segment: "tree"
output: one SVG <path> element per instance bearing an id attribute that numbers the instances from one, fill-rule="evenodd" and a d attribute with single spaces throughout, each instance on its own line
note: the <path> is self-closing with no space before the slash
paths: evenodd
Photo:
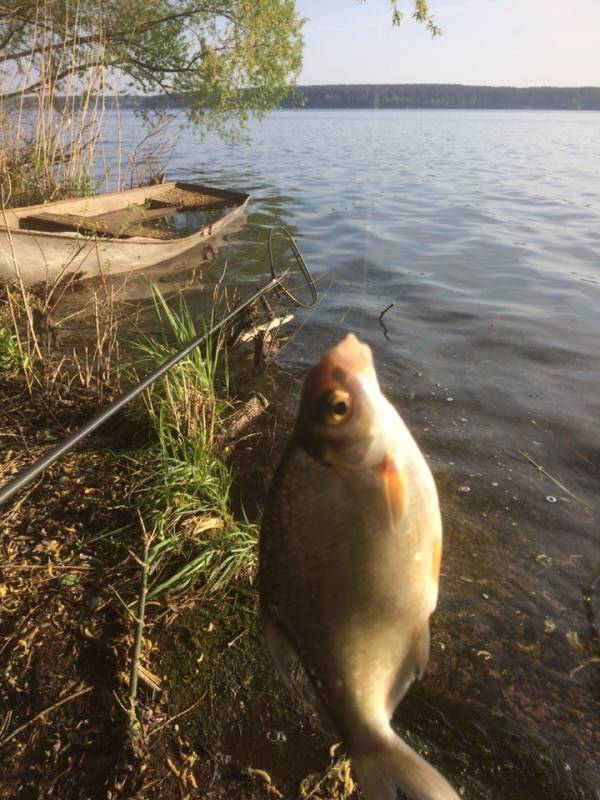
<path id="1" fill-rule="evenodd" d="M 186 95 L 190 100 L 189 118 L 196 123 L 219 125 L 232 118 L 242 122 L 250 110 L 264 112 L 278 104 L 301 70 L 303 45 L 302 24 L 293 0 L 0 0 L 0 53 L 5 80 L 1 100 L 42 92 L 51 87 L 54 96 L 76 81 L 83 87 L 93 72 L 95 84 L 101 83 L 105 92 L 119 88 L 142 93 L 162 93 L 172 96 Z"/>
<path id="2" fill-rule="evenodd" d="M 302 68 L 303 22 L 293 0 L 0 0 L 0 64 L 5 78 L 0 89 L 0 100 L 47 91 L 52 95 L 73 92 L 74 81 L 80 85 L 101 84 L 105 92 L 124 87 L 139 94 L 162 93 L 171 96 L 186 96 L 192 123 L 221 126 L 226 120 L 243 122 L 251 110 L 259 115 L 278 105 L 294 83 Z M 413 17 L 427 26 L 434 36 L 440 32 L 429 12 L 427 0 L 414 0 Z M 391 0 L 393 24 L 399 25 L 403 17 L 398 0 Z"/>
<path id="3" fill-rule="evenodd" d="M 420 23 L 425 25 L 433 37 L 441 35 L 442 31 L 440 27 L 434 22 L 434 16 L 429 12 L 428 0 L 414 0 L 414 5 L 412 15 L 415 20 Z M 392 25 L 399 26 L 402 24 L 405 14 L 400 8 L 400 0 L 390 0 L 392 11 Z M 362 0 L 363 3 L 368 0 Z"/>

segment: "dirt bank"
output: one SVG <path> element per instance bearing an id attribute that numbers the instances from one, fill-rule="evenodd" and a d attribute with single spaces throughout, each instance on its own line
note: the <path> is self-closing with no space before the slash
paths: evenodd
<path id="1" fill-rule="evenodd" d="M 132 741 L 123 707 L 134 623 L 123 604 L 136 596 L 139 569 L 124 548 L 112 546 L 106 533 L 133 523 L 127 500 L 131 478 L 128 455 L 137 452 L 148 433 L 122 418 L 47 472 L 43 480 L 26 490 L 0 517 L 0 745 L 5 766 L 0 784 L 1 798 L 240 798 L 350 798 L 353 786 L 342 752 L 333 750 L 337 736 L 309 709 L 301 676 L 294 694 L 284 689 L 265 654 L 257 622 L 255 586 L 243 582 L 217 601 L 204 597 L 200 588 L 150 603 L 145 633 L 140 707 L 141 733 Z M 518 609 L 514 643 L 484 641 L 485 614 L 506 612 L 508 598 L 497 598 L 477 570 L 482 554 L 449 501 L 441 475 L 440 484 L 447 526 L 441 606 L 434 618 L 430 670 L 421 684 L 413 688 L 398 712 L 397 727 L 406 738 L 444 772 L 465 798 L 593 799 L 599 766 L 585 758 L 598 729 L 582 699 L 593 681 L 593 666 L 569 677 L 569 668 L 585 661 L 586 653 L 575 649 L 572 663 L 559 664 L 553 655 L 552 634 L 529 629 L 526 609 Z M 273 466 L 292 423 L 299 386 L 299 379 L 272 366 L 255 379 L 240 371 L 243 400 L 257 390 L 270 401 L 268 412 L 257 419 L 231 453 L 235 479 L 234 504 L 256 517 Z M 0 431 L 3 447 L 1 481 L 87 418 L 94 408 L 91 398 L 29 398 L 17 380 L 3 382 L 0 401 Z M 567 759 L 557 756 L 552 735 L 559 721 L 570 741 L 585 744 Z M 521 721 L 529 714 L 548 721 L 548 738 L 533 740 Z M 563 672 L 560 697 L 543 692 L 544 669 Z M 531 670 L 530 649 L 548 649 L 547 665 Z"/>

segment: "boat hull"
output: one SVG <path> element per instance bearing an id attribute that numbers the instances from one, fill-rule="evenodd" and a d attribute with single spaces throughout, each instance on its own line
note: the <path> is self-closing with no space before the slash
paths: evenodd
<path id="1" fill-rule="evenodd" d="M 159 239 L 136 236 L 128 238 L 115 238 L 98 235 L 86 235 L 76 231 L 35 231 L 21 228 L 22 219 L 37 211 L 59 211 L 79 214 L 109 211 L 154 192 L 155 186 L 142 190 L 102 195 L 92 198 L 65 201 L 20 209 L 4 210 L 0 219 L 0 282 L 22 281 L 26 286 L 53 281 L 74 273 L 81 277 L 100 275 L 114 275 L 149 267 L 180 256 L 217 236 L 236 219 L 239 223 L 249 199 L 247 194 L 225 193 L 235 199 L 236 204 L 219 219 L 186 236 L 167 239 Z M 213 190 L 218 196 L 219 190 Z"/>

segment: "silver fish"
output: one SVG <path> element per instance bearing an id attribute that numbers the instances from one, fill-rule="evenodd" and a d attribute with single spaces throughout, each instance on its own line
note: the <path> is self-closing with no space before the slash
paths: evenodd
<path id="1" fill-rule="evenodd" d="M 436 606 L 442 543 L 442 528 L 436 487 L 426 461 L 399 415 L 380 390 L 370 349 L 351 333 L 310 370 L 305 381 L 295 430 L 275 473 L 264 511 L 260 544 L 260 587 L 263 628 L 270 655 L 287 683 L 293 661 L 298 657 L 348 750 L 366 800 L 395 800 L 399 788 L 416 800 L 457 800 L 458 796 L 441 774 L 407 745 L 391 728 L 390 717 L 414 679 L 424 674 L 429 654 L 429 617 Z"/>

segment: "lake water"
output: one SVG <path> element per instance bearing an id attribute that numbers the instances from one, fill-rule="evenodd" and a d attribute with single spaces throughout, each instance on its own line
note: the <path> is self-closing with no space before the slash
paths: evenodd
<path id="1" fill-rule="evenodd" d="M 248 144 L 225 145 L 211 135 L 203 141 L 188 131 L 181 134 L 170 159 L 167 175 L 251 192 L 247 226 L 218 255 L 229 262 L 229 278 L 247 285 L 264 281 L 267 267 L 265 240 L 269 227 L 283 224 L 294 234 L 320 287 L 321 303 L 311 314 L 297 317 L 304 325 L 279 359 L 296 375 L 348 330 L 356 331 L 375 351 L 382 386 L 400 410 L 429 459 L 440 488 L 446 533 L 440 607 L 435 617 L 430 676 L 416 698 L 435 697 L 439 726 L 463 732 L 468 747 L 488 754 L 469 797 L 600 797 L 600 667 L 600 644 L 585 613 L 580 587 L 600 560 L 598 506 L 600 468 L 600 113 L 511 111 L 281 111 L 250 127 Z M 518 743 L 510 759 L 503 750 L 500 731 L 509 731 Z M 123 114 L 125 137 L 134 140 L 137 124 L 131 114 Z M 448 776 L 458 782 L 459 766 L 450 759 Z M 409 697 L 407 717 L 416 719 L 420 711 Z M 377 316 L 392 302 L 384 318 L 387 338 Z M 488 732 L 477 745 L 477 723 Z"/>

